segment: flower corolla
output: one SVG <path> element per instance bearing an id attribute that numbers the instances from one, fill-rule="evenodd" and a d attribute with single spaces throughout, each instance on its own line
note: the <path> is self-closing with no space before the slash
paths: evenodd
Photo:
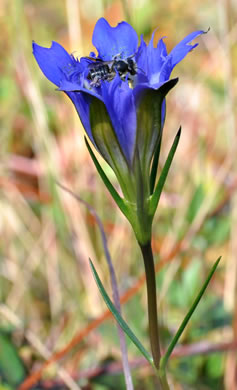
<path id="1" fill-rule="evenodd" d="M 168 53 L 162 37 L 154 47 L 154 32 L 148 46 L 142 36 L 139 44 L 138 36 L 132 26 L 125 22 L 120 23 L 114 28 L 102 17 L 96 23 L 93 34 L 92 42 L 97 51 L 96 55 L 93 51 L 88 57 L 76 58 L 67 52 L 59 43 L 53 42 L 50 48 L 43 47 L 33 42 L 33 54 L 44 75 L 60 90 L 65 92 L 74 104 L 87 135 L 94 146 L 113 169 L 118 179 L 125 198 L 129 201 L 135 203 L 142 192 L 145 199 L 150 195 L 149 180 L 151 165 L 157 146 L 160 142 L 165 118 L 165 96 L 173 86 L 177 83 L 178 79 L 170 79 L 171 73 L 175 66 L 193 49 L 199 44 L 190 42 L 205 31 L 200 30 L 189 34 Z"/>

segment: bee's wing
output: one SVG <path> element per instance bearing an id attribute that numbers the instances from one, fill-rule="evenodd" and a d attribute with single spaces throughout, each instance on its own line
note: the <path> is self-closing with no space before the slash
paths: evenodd
<path id="1" fill-rule="evenodd" d="M 88 67 L 94 67 L 92 68 L 98 67 L 104 65 L 108 65 L 111 69 L 113 62 L 114 64 L 114 60 L 106 61 L 101 60 L 103 59 L 90 57 L 84 57 L 87 59 L 92 61 L 93 62 L 89 63 Z"/>
<path id="2" fill-rule="evenodd" d="M 83 57 L 90 60 L 94 62 L 103 62 L 103 60 L 102 60 L 99 58 L 98 58 L 87 56 L 88 57 Z"/>
<path id="3" fill-rule="evenodd" d="M 88 56 L 87 57 L 83 57 L 83 59 L 85 59 L 88 64 L 88 68 L 92 68 L 92 67 L 94 68 L 102 64 L 102 60 L 100 60 L 100 59 Z"/>

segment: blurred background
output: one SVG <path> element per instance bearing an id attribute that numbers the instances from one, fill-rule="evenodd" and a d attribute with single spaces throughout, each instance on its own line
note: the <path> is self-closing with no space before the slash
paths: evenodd
<path id="1" fill-rule="evenodd" d="M 31 40 L 49 48 L 53 39 L 77 56 L 85 56 L 93 49 L 91 41 L 93 29 L 97 19 L 103 16 L 114 26 L 121 20 L 127 20 L 149 42 L 153 30 L 157 28 L 155 38 L 164 37 L 169 51 L 190 32 L 201 29 L 211 31 L 197 39 L 200 45 L 176 67 L 173 75 L 180 78 L 178 85 L 168 96 L 166 125 L 161 154 L 161 168 L 180 124 L 183 129 L 181 140 L 161 200 L 154 224 L 153 247 L 159 267 L 157 279 L 163 346 L 165 348 L 190 306 L 215 260 L 222 254 L 221 263 L 197 310 L 184 334 L 169 366 L 170 380 L 174 389 L 220 389 L 233 390 L 237 388 L 237 364 L 236 359 L 237 337 L 237 216 L 236 115 L 237 61 L 237 3 L 233 0 L 210 0 L 191 2 L 183 0 L 164 1 L 144 0 L 59 0 L 50 2 L 45 0 L 0 0 L 0 45 L 0 265 L 0 389 L 15 389 L 28 377 L 42 372 L 24 388 L 51 389 L 115 390 L 125 389 L 121 365 L 121 357 L 115 323 L 106 313 L 106 307 L 95 284 L 88 263 L 88 256 L 92 259 L 107 289 L 111 295 L 109 273 L 96 220 L 85 207 L 56 184 L 61 183 L 85 200 L 96 210 L 103 223 L 124 304 L 122 308 L 124 317 L 145 346 L 149 348 L 145 287 L 141 279 L 144 271 L 142 259 L 130 226 L 115 205 L 95 170 L 84 143 L 82 127 L 70 100 L 43 76 L 32 55 Z M 155 389 L 153 374 L 132 344 L 127 341 L 135 390 Z M 112 182 L 117 186 L 114 175 L 105 163 L 100 161 Z M 55 363 L 45 364 L 52 355 Z"/>

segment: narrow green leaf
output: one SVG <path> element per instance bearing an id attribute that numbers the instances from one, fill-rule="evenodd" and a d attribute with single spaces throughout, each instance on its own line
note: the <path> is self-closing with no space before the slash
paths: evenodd
<path id="1" fill-rule="evenodd" d="M 215 263 L 212 268 L 206 280 L 203 285 L 194 302 L 184 319 L 175 335 L 168 348 L 164 356 L 162 357 L 161 362 L 160 371 L 165 371 L 168 360 L 171 354 L 177 343 L 185 328 L 196 308 L 202 297 L 219 263 L 221 259 L 221 255 Z"/>
<path id="2" fill-rule="evenodd" d="M 136 346 L 138 349 L 152 366 L 154 367 L 153 359 L 152 358 L 148 351 L 146 350 L 138 339 L 121 316 L 110 299 L 104 288 L 102 283 L 92 262 L 90 258 L 90 264 L 95 280 L 103 298 L 107 306 L 123 330 L 131 340 Z"/>
<path id="3" fill-rule="evenodd" d="M 122 212 L 126 217 L 128 217 L 129 211 L 124 201 L 120 196 L 113 186 L 104 172 L 96 157 L 91 148 L 85 136 L 85 142 L 91 157 L 98 172 L 105 185 L 116 203 Z"/>
<path id="4" fill-rule="evenodd" d="M 180 127 L 175 138 L 171 148 L 164 166 L 154 192 L 152 196 L 151 195 L 150 205 L 150 209 L 151 215 L 154 215 L 159 202 L 160 196 L 164 186 L 170 167 L 178 145 L 181 133 L 181 127 Z"/>

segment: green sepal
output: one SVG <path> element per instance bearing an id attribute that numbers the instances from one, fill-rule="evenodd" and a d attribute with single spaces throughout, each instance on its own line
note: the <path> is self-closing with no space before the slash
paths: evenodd
<path id="1" fill-rule="evenodd" d="M 150 239 L 151 231 L 151 222 L 148 230 L 148 225 L 140 224 L 137 213 L 137 205 L 126 200 L 121 197 L 113 186 L 103 170 L 96 157 L 85 136 L 85 142 L 93 162 L 101 178 L 108 190 L 114 200 L 122 212 L 128 220 L 133 228 L 133 229 L 138 241 L 142 243 L 147 242 L 147 231 L 149 232 L 148 236 Z"/>
<path id="2" fill-rule="evenodd" d="M 136 143 L 140 158 L 141 164 L 142 169 L 145 174 L 149 169 L 151 160 L 154 154 L 157 145 L 161 136 L 162 128 L 162 106 L 164 99 L 167 94 L 178 82 L 178 78 L 172 79 L 164 83 L 160 88 L 156 89 L 149 88 L 141 90 L 141 92 L 138 92 L 136 97 L 137 115 L 137 136 Z"/>
<path id="3" fill-rule="evenodd" d="M 181 132 L 181 127 L 180 127 L 175 138 L 169 153 L 167 159 L 163 168 L 157 184 L 155 190 L 150 199 L 150 215 L 154 216 L 156 210 L 159 202 L 160 196 L 164 186 L 169 170 L 175 154 L 180 138 Z"/>
<path id="4" fill-rule="evenodd" d="M 96 145 L 101 154 L 104 158 L 114 170 L 120 169 L 127 170 L 127 162 L 116 135 L 109 115 L 107 109 L 105 105 L 102 101 L 95 97 L 91 95 L 89 108 L 91 131 Z"/>
<path id="5" fill-rule="evenodd" d="M 97 159 L 90 146 L 85 136 L 85 142 L 88 149 L 89 153 L 98 172 L 105 185 L 116 203 L 124 215 L 129 219 L 129 213 L 130 213 L 129 209 L 124 201 L 115 189 L 103 170 Z"/>
<path id="6" fill-rule="evenodd" d="M 151 172 L 150 177 L 150 194 L 152 195 L 154 190 L 156 179 L 157 172 L 159 160 L 161 146 L 162 136 L 162 132 L 161 132 L 156 149 L 154 155 L 152 162 Z"/>
<path id="7" fill-rule="evenodd" d="M 212 268 L 207 278 L 204 283 L 195 300 L 191 307 L 180 326 L 169 346 L 164 356 L 162 357 L 160 367 L 160 372 L 165 371 L 168 361 L 169 358 L 179 339 L 183 332 L 191 317 L 194 312 L 204 293 L 221 259 L 221 255 L 215 263 Z"/>
<path id="8" fill-rule="evenodd" d="M 116 175 L 122 190 L 124 194 L 127 199 L 134 199 L 134 189 L 133 185 L 131 181 L 131 163 L 127 160 L 118 140 L 111 121 L 109 114 L 105 105 L 100 99 L 90 96 L 89 115 L 90 113 L 90 124 L 93 138 L 96 145 L 100 153 L 107 162 L 111 167 Z"/>
<path id="9" fill-rule="evenodd" d="M 138 339 L 125 321 L 115 307 L 104 288 L 102 283 L 92 262 L 90 258 L 90 265 L 96 282 L 100 292 L 108 308 L 120 326 L 134 344 L 150 364 L 154 367 L 153 358 L 141 343 Z"/>

